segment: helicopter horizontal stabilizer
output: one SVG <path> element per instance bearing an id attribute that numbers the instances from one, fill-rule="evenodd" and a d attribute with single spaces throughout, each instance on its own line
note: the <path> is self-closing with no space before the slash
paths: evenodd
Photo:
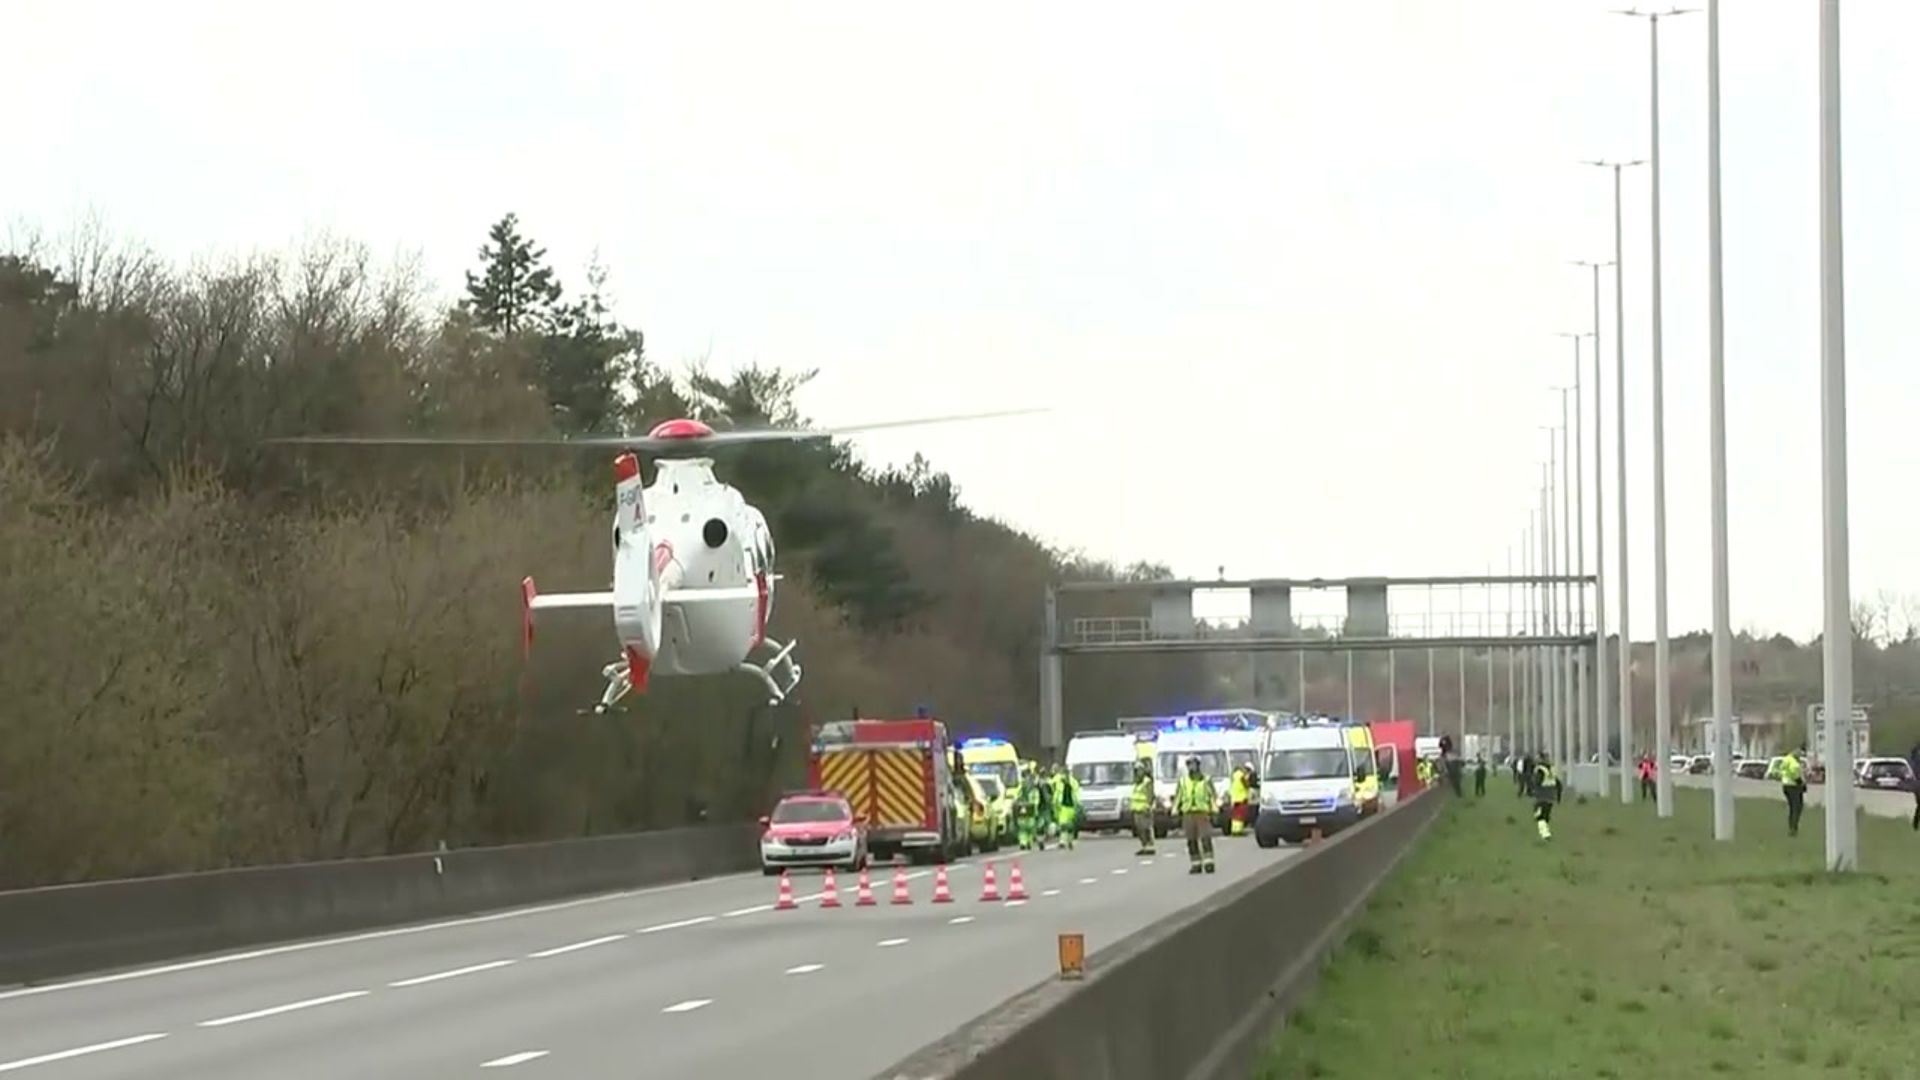
<path id="1" fill-rule="evenodd" d="M 613 592 L 569 593 L 545 595 L 538 594 L 533 577 L 529 576 L 522 580 L 523 615 L 523 657 L 530 653 L 534 635 L 533 611 L 541 609 L 586 608 L 602 608 L 611 607 L 613 603 Z"/>

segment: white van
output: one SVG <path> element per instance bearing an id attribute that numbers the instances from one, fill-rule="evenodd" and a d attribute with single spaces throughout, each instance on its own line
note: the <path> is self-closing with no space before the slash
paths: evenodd
<path id="1" fill-rule="evenodd" d="M 1259 846 L 1273 848 L 1282 840 L 1299 843 L 1317 828 L 1325 836 L 1360 820 L 1361 810 L 1356 794 L 1354 751 L 1343 728 L 1331 724 L 1271 730 L 1265 734 L 1260 762 L 1260 806 L 1255 822 L 1255 836 Z"/>
<path id="2" fill-rule="evenodd" d="M 1175 730 L 1162 731 L 1155 742 L 1154 775 L 1156 797 L 1172 807 L 1179 777 L 1183 775 L 1187 758 L 1199 758 L 1202 774 L 1213 781 L 1217 799 L 1215 810 L 1216 820 L 1224 810 L 1228 797 L 1228 779 L 1233 759 L 1231 751 L 1244 749 L 1249 735 L 1253 736 L 1256 748 L 1260 733 L 1211 729 L 1191 730 Z"/>
<path id="3" fill-rule="evenodd" d="M 1070 738 L 1066 751 L 1065 763 L 1069 773 L 1079 784 L 1083 817 L 1082 828 L 1088 830 L 1131 829 L 1131 796 L 1135 766 L 1138 756 L 1135 736 L 1124 732 L 1077 733 Z"/>

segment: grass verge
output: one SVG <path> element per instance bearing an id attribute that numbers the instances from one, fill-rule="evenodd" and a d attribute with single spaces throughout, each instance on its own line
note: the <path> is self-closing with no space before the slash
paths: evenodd
<path id="1" fill-rule="evenodd" d="M 1824 816 L 1809 807 L 1797 838 L 1786 837 L 1783 802 L 1739 799 L 1735 841 L 1713 842 L 1710 792 L 1678 789 L 1673 818 L 1661 821 L 1650 804 L 1569 797 L 1555 812 L 1553 841 L 1538 841 L 1527 804 L 1508 788 L 1454 805 L 1379 891 L 1327 968 L 1313 997 L 1277 1034 L 1256 1076 L 1261 1080 L 1399 1076 L 1643 1078 L 1728 1075 L 1742 1078 L 1840 1076 L 1902 1080 L 1920 1073 L 1905 1042 L 1920 1011 L 1920 838 L 1905 821 L 1860 817 L 1861 873 L 1837 877 L 1824 872 Z"/>

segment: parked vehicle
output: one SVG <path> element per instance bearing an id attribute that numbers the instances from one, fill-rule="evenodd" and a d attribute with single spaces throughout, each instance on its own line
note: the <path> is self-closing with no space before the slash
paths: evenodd
<path id="1" fill-rule="evenodd" d="M 868 856 L 865 826 L 855 813 L 851 803 L 839 792 L 814 789 L 785 795 L 768 816 L 762 818 L 761 861 L 764 874 L 772 875 L 795 866 L 835 866 L 855 871 L 867 866 Z"/>

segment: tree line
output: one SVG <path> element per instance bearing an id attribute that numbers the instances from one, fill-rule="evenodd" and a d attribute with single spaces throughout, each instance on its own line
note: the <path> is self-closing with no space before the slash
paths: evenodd
<path id="1" fill-rule="evenodd" d="M 665 417 L 692 416 L 716 425 L 804 422 L 795 400 L 811 373 L 758 366 L 727 374 L 661 364 L 617 308 L 606 270 L 590 265 L 572 290 L 512 214 L 492 225 L 457 302 L 437 305 L 416 267 L 376 265 L 361 245 L 325 239 L 286 253 L 180 266 L 93 233 L 0 253 L 0 739 L 0 887 L 548 838 L 752 817 L 782 788 L 802 783 L 808 723 L 850 714 L 905 715 L 926 704 L 962 734 L 991 731 L 1035 742 L 1043 587 L 1052 580 L 1166 576 L 1163 566 L 1117 567 L 1078 556 L 967 510 L 953 481 L 926 461 L 875 470 L 837 441 L 744 447 L 723 456 L 719 472 L 766 512 L 782 556 L 772 632 L 799 640 L 807 678 L 792 702 L 772 709 L 751 678 L 661 679 L 619 713 L 592 715 L 612 637 L 599 620 L 545 619 L 530 660 L 520 658 L 518 579 L 532 573 L 550 591 L 606 587 L 608 461 L 571 450 L 288 447 L 268 439 L 307 433 L 540 435 L 643 430 Z M 1077 725 L 1125 714 L 1224 703 L 1232 688 L 1206 660 L 1096 658 L 1070 664 L 1068 695 Z"/>

